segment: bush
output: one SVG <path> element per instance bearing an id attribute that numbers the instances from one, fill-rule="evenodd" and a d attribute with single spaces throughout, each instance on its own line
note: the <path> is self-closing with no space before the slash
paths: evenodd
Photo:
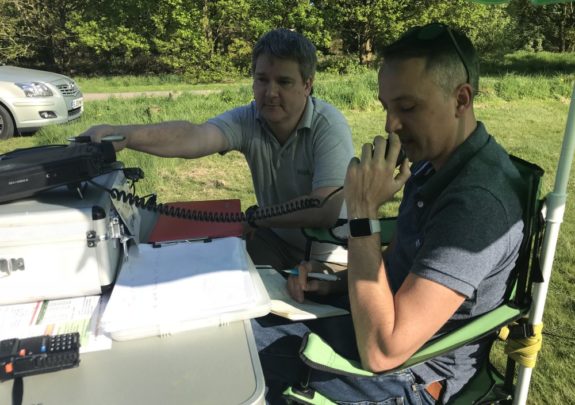
<path id="1" fill-rule="evenodd" d="M 377 96 L 378 91 L 377 76 L 377 72 L 374 70 L 363 69 L 363 72 L 357 73 L 351 75 L 327 74 L 316 81 L 315 90 L 315 95 L 320 98 L 342 109 L 361 110 L 368 110 L 376 108 L 381 108 Z"/>
<path id="2" fill-rule="evenodd" d="M 363 73 L 370 69 L 364 65 L 361 65 L 355 58 L 350 55 L 325 55 L 327 56 L 320 57 L 318 61 L 318 71 L 327 73 L 348 74 Z"/>

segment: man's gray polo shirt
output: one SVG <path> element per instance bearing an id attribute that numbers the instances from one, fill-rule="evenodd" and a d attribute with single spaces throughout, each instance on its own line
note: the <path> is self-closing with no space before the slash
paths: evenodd
<path id="1" fill-rule="evenodd" d="M 301 119 L 294 132 L 284 145 L 280 145 L 267 124 L 258 114 L 255 103 L 230 110 L 208 121 L 217 126 L 225 135 L 230 145 L 230 150 L 237 150 L 244 154 L 251 172 L 256 196 L 259 205 L 264 207 L 285 202 L 303 195 L 308 195 L 315 189 L 323 187 L 339 187 L 343 185 L 348 164 L 354 153 L 350 129 L 344 116 L 334 106 L 309 96 Z M 304 246 L 304 239 L 300 229 L 273 229 L 276 233 L 291 244 L 300 248 Z M 314 243 L 314 254 L 334 249 Z"/>
<path id="2" fill-rule="evenodd" d="M 509 275 L 517 258 L 523 227 L 521 201 L 519 196 L 523 195 L 523 181 L 506 153 L 486 131 L 482 123 L 478 123 L 477 128 L 465 142 L 461 145 L 437 173 L 427 161 L 412 165 L 412 176 L 406 185 L 398 219 L 396 249 L 388 255 L 387 266 L 392 287 L 396 292 L 409 272 L 441 284 L 465 296 L 465 301 L 438 334 L 442 334 L 496 307 L 501 303 L 508 284 Z M 487 342 L 466 346 L 411 369 L 427 383 L 448 377 L 444 401 L 465 384 L 477 368 L 476 360 L 486 355 L 489 347 Z"/>

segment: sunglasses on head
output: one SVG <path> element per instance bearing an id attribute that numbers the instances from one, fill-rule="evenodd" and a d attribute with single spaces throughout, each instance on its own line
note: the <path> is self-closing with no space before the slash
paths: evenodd
<path id="1" fill-rule="evenodd" d="M 447 33 L 450 39 L 451 43 L 456 51 L 464 67 L 466 72 L 466 83 L 469 83 L 470 77 L 469 72 L 469 68 L 464 55 L 450 27 L 444 24 L 440 23 L 432 23 L 422 27 L 418 27 L 418 31 L 415 37 L 419 40 L 428 41 L 432 41 L 438 38 L 445 33 Z"/>

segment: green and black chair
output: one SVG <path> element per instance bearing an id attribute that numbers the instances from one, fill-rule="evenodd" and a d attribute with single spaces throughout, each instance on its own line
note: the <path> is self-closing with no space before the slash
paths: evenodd
<path id="1" fill-rule="evenodd" d="M 512 399 L 517 362 L 527 367 L 533 367 L 535 359 L 541 343 L 541 325 L 528 325 L 526 318 L 531 304 L 531 283 L 541 281 L 539 259 L 544 223 L 542 212 L 544 203 L 540 196 L 540 186 L 544 171 L 539 167 L 514 156 L 510 157 L 527 184 L 524 201 L 524 236 L 517 261 L 512 275 L 513 279 L 503 304 L 491 311 L 473 320 L 460 328 L 427 343 L 400 367 L 385 372 L 390 372 L 410 367 L 487 336 L 499 337 L 507 340 L 505 351 L 507 355 L 507 364 L 503 373 L 499 372 L 488 359 L 481 369 L 451 403 L 460 404 L 474 404 L 505 403 Z M 316 334 L 310 333 L 305 336 L 300 351 L 300 357 L 311 368 L 317 368 L 345 375 L 370 376 L 374 374 L 361 368 L 359 362 L 349 360 L 339 355 Z M 301 385 L 288 388 L 284 393 L 285 397 L 292 402 L 307 404 L 330 404 L 335 403 L 308 387 L 306 382 L 302 381 Z M 345 240 L 334 236 L 330 229 L 303 229 L 304 234 L 312 241 L 345 244 Z M 382 245 L 388 244 L 395 228 L 395 219 L 386 218 L 381 220 L 382 230 Z"/>

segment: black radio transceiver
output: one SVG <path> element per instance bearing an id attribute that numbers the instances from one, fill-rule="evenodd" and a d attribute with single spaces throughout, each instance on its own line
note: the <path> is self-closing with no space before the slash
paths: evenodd
<path id="1" fill-rule="evenodd" d="M 14 338 L 0 341 L 0 381 L 60 370 L 62 369 L 75 367 L 79 365 L 79 349 L 80 345 L 79 340 L 79 332 L 49 336 L 39 336 L 21 339 Z"/>

